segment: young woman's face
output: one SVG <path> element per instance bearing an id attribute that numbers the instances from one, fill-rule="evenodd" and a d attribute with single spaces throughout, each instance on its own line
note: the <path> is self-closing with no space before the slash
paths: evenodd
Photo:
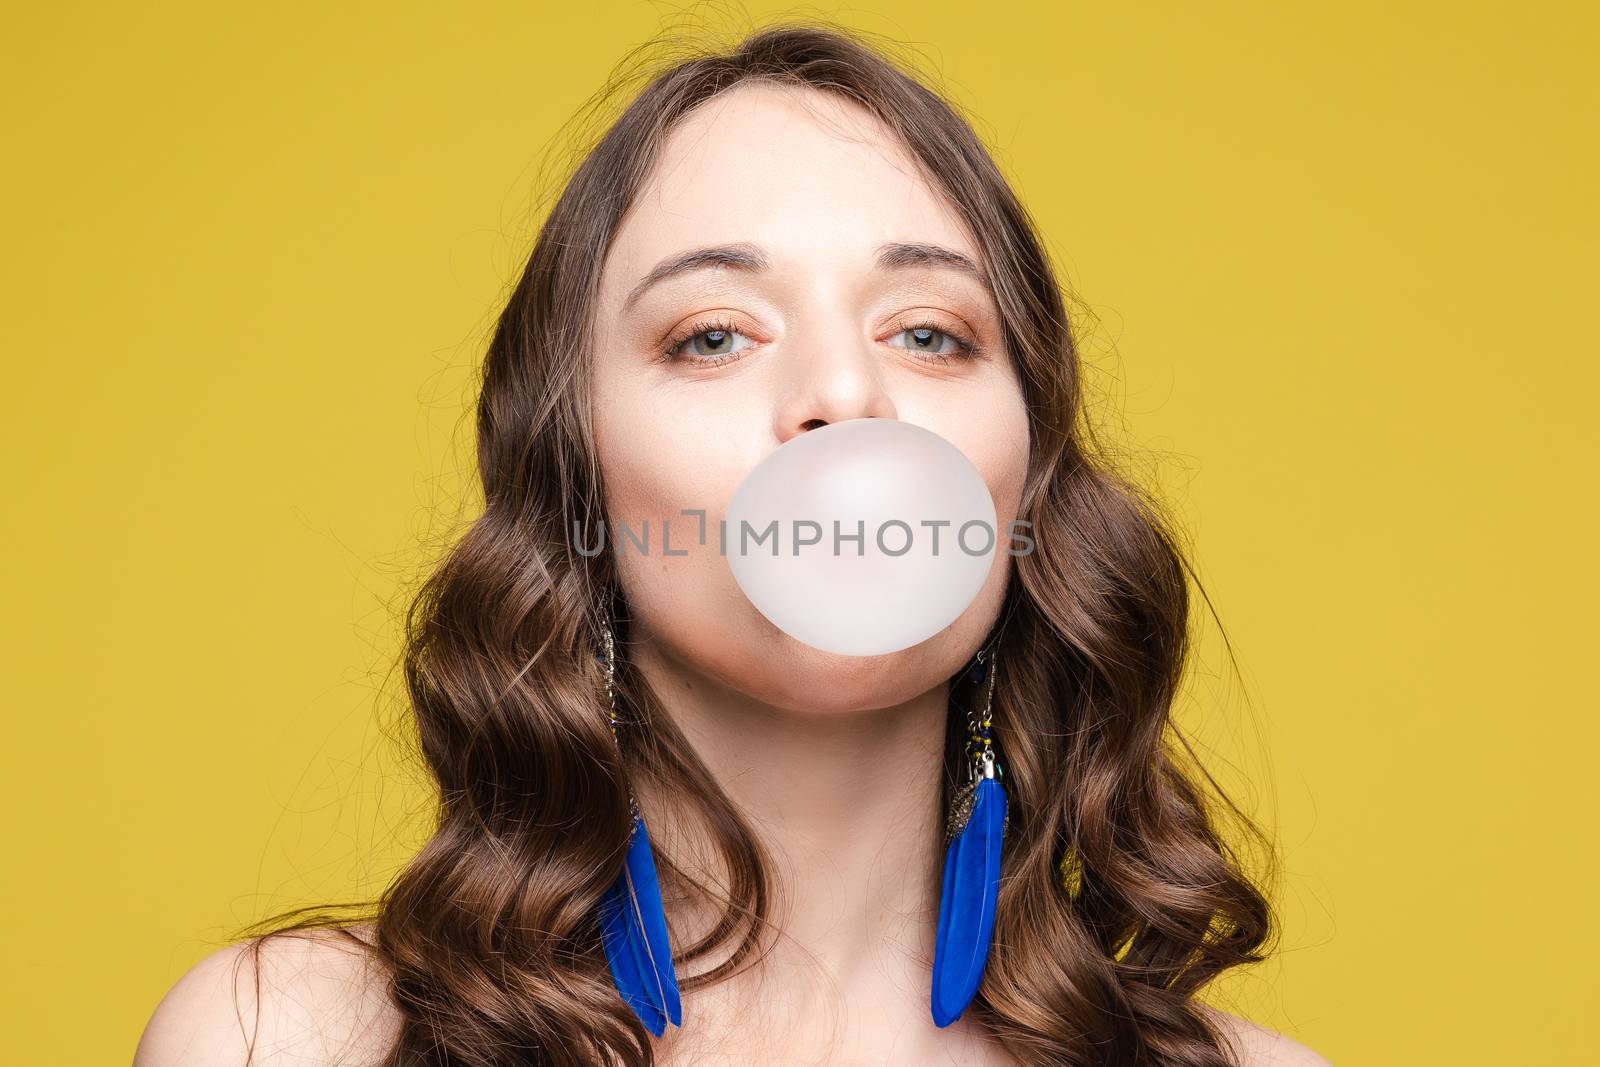
<path id="1" fill-rule="evenodd" d="M 666 660 L 775 706 L 800 710 L 852 710 L 888 706 L 931 689 L 960 670 L 997 617 L 1011 566 L 1005 533 L 1016 514 L 1028 458 L 1027 416 L 1018 378 L 1002 341 L 998 308 L 984 280 L 948 260 L 885 246 L 923 246 L 953 252 L 983 269 L 978 246 L 893 135 L 863 108 L 818 92 L 747 84 L 715 98 L 682 121 L 624 221 L 604 264 L 595 322 L 594 425 L 609 520 L 650 529 L 648 554 L 627 545 L 617 559 L 637 641 L 649 641 Z M 793 639 L 766 620 L 742 593 L 718 548 L 717 524 L 741 479 L 775 448 L 815 427 L 861 417 L 903 420 L 934 431 L 960 448 L 985 479 L 996 505 L 1000 547 L 980 595 L 954 624 L 918 645 L 880 657 L 829 654 Z M 659 264 L 707 247 L 732 250 L 728 255 L 644 284 Z M 681 509 L 706 510 L 706 545 L 699 545 L 700 520 Z M 675 554 L 660 550 L 663 524 Z"/>

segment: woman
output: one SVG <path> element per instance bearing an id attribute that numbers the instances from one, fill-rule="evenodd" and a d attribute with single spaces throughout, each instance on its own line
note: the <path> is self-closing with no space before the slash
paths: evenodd
<path id="1" fill-rule="evenodd" d="M 1226 968 L 1260 959 L 1273 931 L 1271 909 L 1219 840 L 1200 792 L 1172 755 L 1170 709 L 1184 660 L 1189 609 L 1185 560 L 1153 505 L 1094 456 L 1080 407 L 1078 366 L 1060 291 L 1027 215 L 966 123 L 942 100 L 856 38 L 799 25 L 756 33 L 730 52 L 684 60 L 653 79 L 584 159 L 550 213 L 489 350 L 477 421 L 485 512 L 426 586 L 414 609 L 405 665 L 423 753 L 440 789 L 438 831 L 362 923 L 307 917 L 203 960 L 167 994 L 142 1039 L 136 1067 L 199 1063 L 500 1064 L 1325 1064 L 1293 1041 L 1198 1004 L 1192 996 Z M 584 551 L 572 534 L 596 516 L 628 519 L 720 508 L 753 465 L 798 434 L 861 417 L 926 426 L 959 447 L 984 478 L 1002 524 L 1025 519 L 1037 547 L 1018 557 L 998 551 L 984 587 L 953 625 L 904 651 L 860 658 L 826 653 L 790 638 L 758 614 L 686 515 L 670 531 L 684 557 Z M 929 1011 L 945 834 L 970 750 L 964 724 L 981 718 L 1008 795 L 1001 876 L 981 984 L 953 1016 Z M 658 874 L 672 953 L 655 993 L 677 984 L 670 1011 L 628 994 L 650 969 L 618 964 L 613 888 L 643 839 Z"/>

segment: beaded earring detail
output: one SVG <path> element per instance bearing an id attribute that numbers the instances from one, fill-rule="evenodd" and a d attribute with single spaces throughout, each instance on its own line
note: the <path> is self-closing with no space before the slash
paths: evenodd
<path id="1" fill-rule="evenodd" d="M 988 682 L 984 709 L 980 717 L 969 713 L 966 745 L 968 783 L 955 793 L 945 831 L 948 843 L 944 866 L 933 967 L 931 1006 L 934 1021 L 941 1029 L 956 1020 L 976 993 L 984 971 L 993 932 L 1001 866 L 1002 842 L 1008 822 L 1006 797 L 993 747 L 991 714 L 997 663 L 996 651 L 980 652 L 966 676 L 976 683 Z"/>
<path id="2" fill-rule="evenodd" d="M 667 1020 L 681 1027 L 681 1001 L 674 970 L 661 892 L 646 827 L 630 786 L 629 799 L 632 821 L 623 869 L 599 903 L 603 943 L 616 989 L 647 1029 L 658 1037 L 664 1032 Z M 603 652 L 595 657 L 605 666 L 611 732 L 620 749 L 615 689 L 615 644 L 608 616 L 601 614 Z"/>

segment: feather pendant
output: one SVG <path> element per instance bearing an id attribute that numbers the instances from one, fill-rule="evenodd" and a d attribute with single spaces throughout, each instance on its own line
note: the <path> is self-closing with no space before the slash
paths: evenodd
<path id="1" fill-rule="evenodd" d="M 601 919 L 603 942 L 614 981 L 619 993 L 651 1033 L 660 1037 L 668 1020 L 681 1026 L 681 1001 L 674 971 L 660 887 L 648 835 L 642 816 L 635 810 L 624 867 L 601 901 Z"/>
<path id="2" fill-rule="evenodd" d="M 971 810 L 959 832 L 950 841 L 945 859 L 934 956 L 931 1006 L 934 1020 L 941 1029 L 957 1019 L 978 990 L 988 954 L 995 920 L 1001 862 L 1001 845 L 1007 822 L 1007 804 L 1004 790 L 997 778 L 979 777 L 971 795 Z"/>

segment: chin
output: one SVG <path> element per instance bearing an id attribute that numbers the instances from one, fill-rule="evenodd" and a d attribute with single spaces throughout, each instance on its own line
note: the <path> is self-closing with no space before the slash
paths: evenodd
<path id="1" fill-rule="evenodd" d="M 808 713 L 849 713 L 889 707 L 904 703 L 942 684 L 962 668 L 963 654 L 947 632 L 905 649 L 874 656 L 853 656 L 819 650 L 773 628 L 759 648 L 748 650 L 725 683 L 749 696 L 775 708 Z"/>
<path id="2" fill-rule="evenodd" d="M 978 648 L 998 611 L 1004 574 L 959 619 L 918 644 L 880 655 L 856 656 L 821 650 L 783 632 L 740 595 L 734 596 L 719 585 L 709 588 L 691 585 L 635 587 L 636 611 L 652 645 L 674 663 L 677 670 L 727 688 L 772 708 L 803 713 L 852 713 L 903 704 L 955 678 Z M 698 625 L 684 626 L 685 619 L 701 620 Z"/>

